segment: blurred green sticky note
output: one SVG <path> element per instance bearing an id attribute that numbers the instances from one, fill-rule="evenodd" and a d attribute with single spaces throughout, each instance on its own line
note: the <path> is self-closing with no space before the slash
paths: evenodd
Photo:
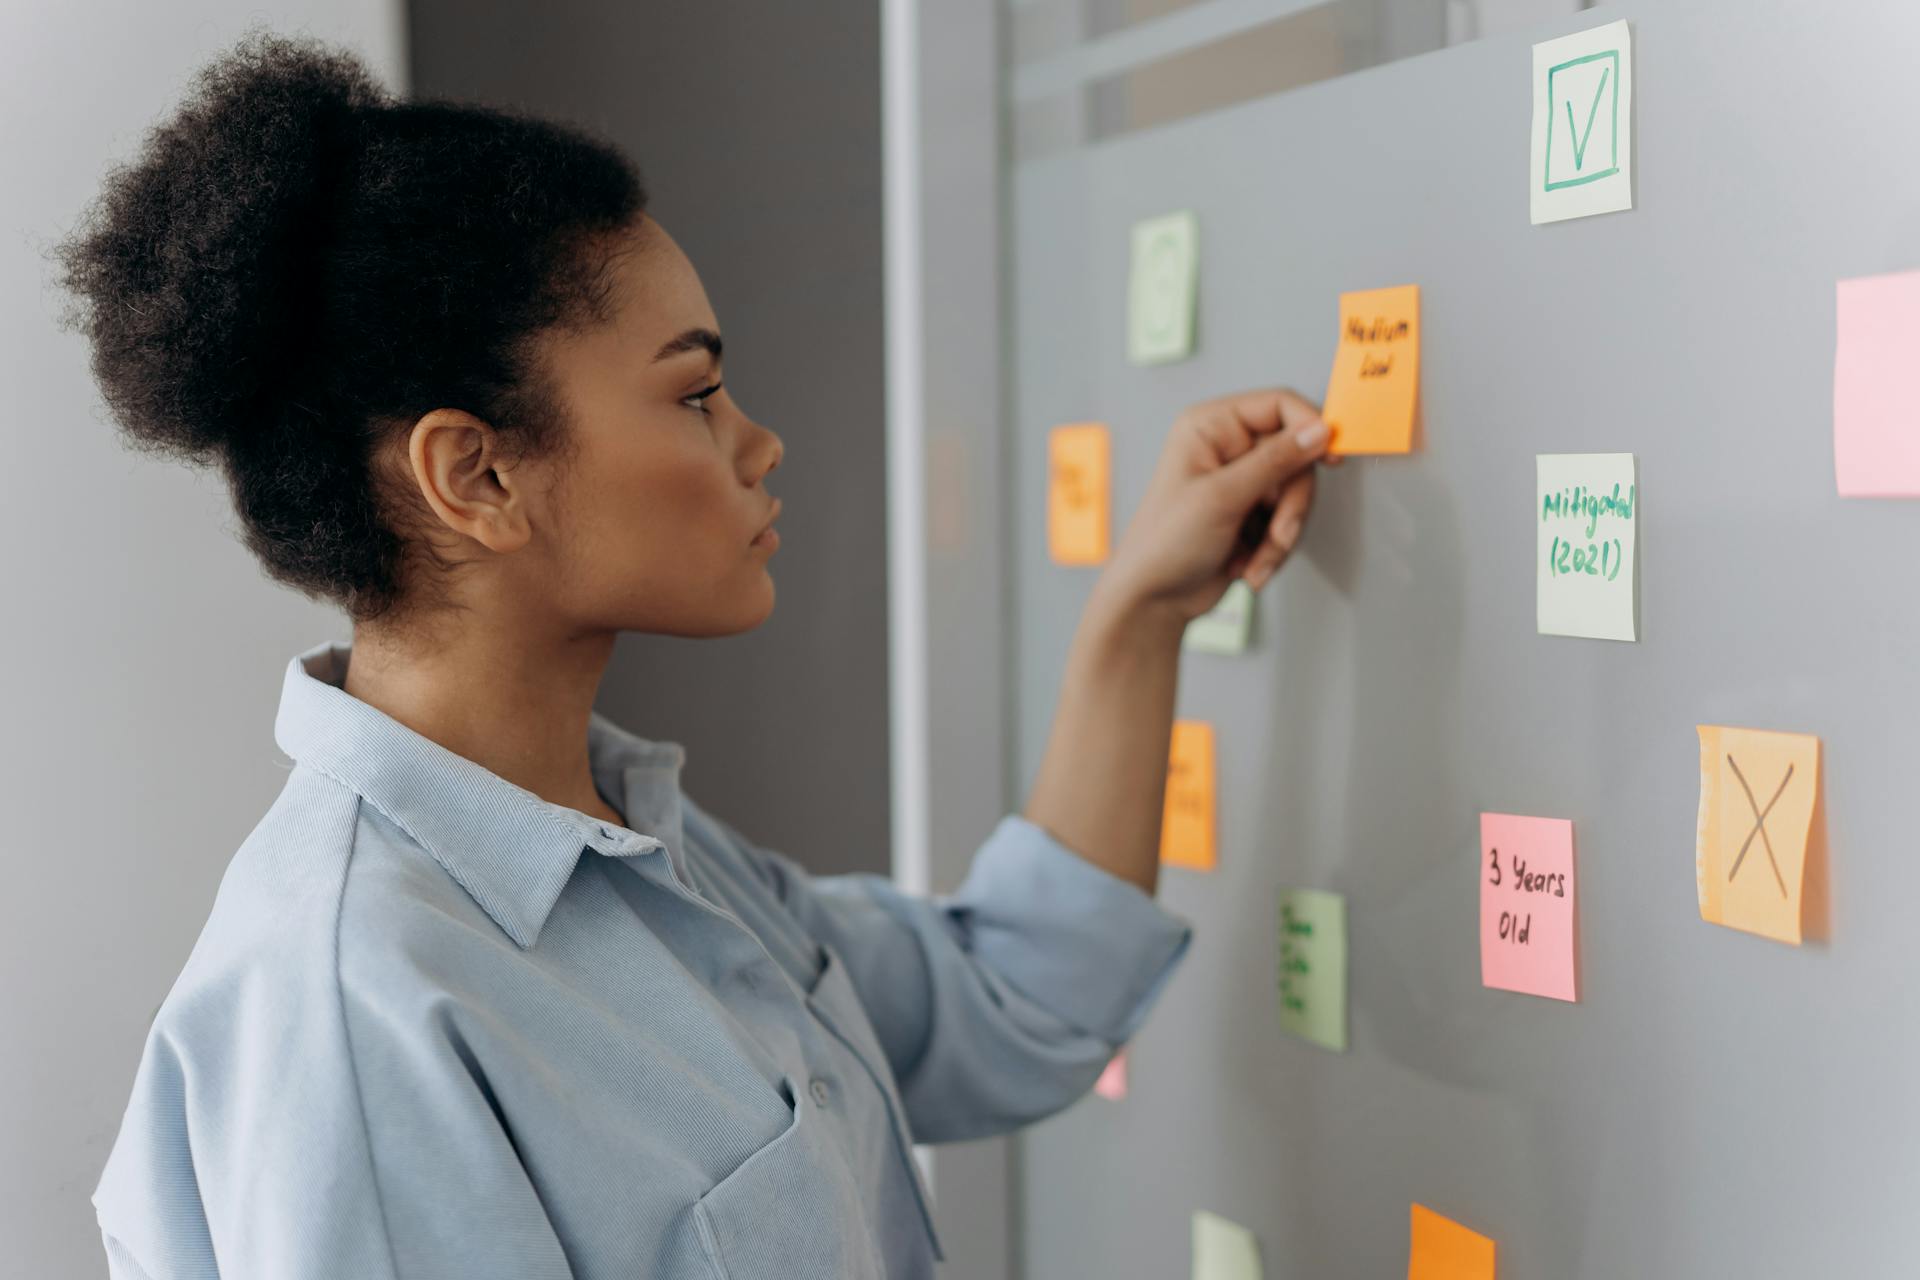
<path id="1" fill-rule="evenodd" d="M 1346 926 L 1344 897 L 1334 893 L 1303 889 L 1282 892 L 1280 896 L 1279 990 L 1282 1028 L 1331 1050 L 1347 1050 L 1346 1014 Z"/>
<path id="2" fill-rule="evenodd" d="M 1192 1221 L 1192 1280 L 1261 1280 L 1262 1271 L 1256 1238 L 1250 1231 L 1227 1219 L 1204 1210 L 1195 1210 Z"/>
<path id="3" fill-rule="evenodd" d="M 1180 211 L 1140 221 L 1132 228 L 1129 291 L 1128 359 L 1135 364 L 1156 364 L 1187 358 L 1192 352 L 1197 268 L 1197 221 L 1192 211 Z"/>
<path id="4" fill-rule="evenodd" d="M 1183 649 L 1216 654 L 1238 654 L 1244 652 L 1248 645 L 1255 604 L 1254 593 L 1243 578 L 1235 578 L 1214 608 L 1189 622 L 1183 634 Z"/>

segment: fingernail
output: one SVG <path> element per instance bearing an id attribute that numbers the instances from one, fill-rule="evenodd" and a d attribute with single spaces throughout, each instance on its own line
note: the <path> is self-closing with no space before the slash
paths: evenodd
<path id="1" fill-rule="evenodd" d="M 1296 436 L 1296 442 L 1301 449 L 1310 451 L 1319 447 L 1328 438 L 1329 430 L 1324 420 L 1316 420 L 1299 430 Z"/>
<path id="2" fill-rule="evenodd" d="M 1283 550 L 1291 552 L 1301 532 L 1301 523 L 1297 517 L 1288 517 L 1275 531 L 1274 540 Z"/>

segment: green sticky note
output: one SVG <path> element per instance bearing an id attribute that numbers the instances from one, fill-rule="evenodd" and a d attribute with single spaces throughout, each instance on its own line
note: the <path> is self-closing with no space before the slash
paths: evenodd
<path id="1" fill-rule="evenodd" d="M 1239 654 L 1248 646 L 1255 599 L 1253 592 L 1244 579 L 1236 578 L 1212 610 L 1190 621 L 1183 634 L 1183 649 L 1218 654 Z"/>
<path id="2" fill-rule="evenodd" d="M 1282 892 L 1280 896 L 1279 992 L 1282 1028 L 1332 1050 L 1347 1050 L 1346 1016 L 1346 926 L 1344 897 L 1335 893 L 1303 889 Z"/>
<path id="3" fill-rule="evenodd" d="M 1251 1232 L 1228 1219 L 1203 1210 L 1195 1210 L 1192 1221 L 1192 1280 L 1261 1280 L 1262 1271 L 1256 1239 Z"/>
<path id="4" fill-rule="evenodd" d="M 1192 352 L 1197 268 L 1197 221 L 1192 211 L 1182 211 L 1140 221 L 1132 228 L 1128 340 L 1129 360 L 1136 364 L 1156 364 L 1187 358 Z"/>

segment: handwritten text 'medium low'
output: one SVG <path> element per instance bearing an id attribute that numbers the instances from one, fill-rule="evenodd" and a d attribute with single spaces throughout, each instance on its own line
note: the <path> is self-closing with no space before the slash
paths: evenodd
<path id="1" fill-rule="evenodd" d="M 1343 337 L 1346 341 L 1369 345 L 1405 340 L 1411 336 L 1411 326 L 1407 320 L 1377 317 L 1370 321 L 1349 317 Z M 1390 349 L 1383 357 L 1370 351 L 1362 353 L 1360 378 L 1383 378 L 1391 371 L 1393 354 Z"/>

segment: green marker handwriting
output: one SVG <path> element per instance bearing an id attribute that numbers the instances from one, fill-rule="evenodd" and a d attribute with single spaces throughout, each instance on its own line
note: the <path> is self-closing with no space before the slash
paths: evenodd
<path id="1" fill-rule="evenodd" d="M 1634 517 L 1637 485 L 1630 485 L 1624 499 L 1620 493 L 1620 486 L 1617 482 L 1610 493 L 1602 494 L 1577 486 L 1546 495 L 1542 500 L 1542 521 L 1583 517 L 1587 519 L 1586 537 L 1594 537 L 1601 516 L 1614 516 L 1630 522 Z"/>
<path id="2" fill-rule="evenodd" d="M 1611 68 L 1603 68 L 1603 72 L 1591 106 L 1585 132 L 1574 137 L 1574 120 L 1571 101 L 1565 103 L 1570 132 L 1575 152 L 1576 170 L 1584 167 L 1584 153 L 1592 132 L 1597 115 L 1597 110 L 1604 92 Z"/>

